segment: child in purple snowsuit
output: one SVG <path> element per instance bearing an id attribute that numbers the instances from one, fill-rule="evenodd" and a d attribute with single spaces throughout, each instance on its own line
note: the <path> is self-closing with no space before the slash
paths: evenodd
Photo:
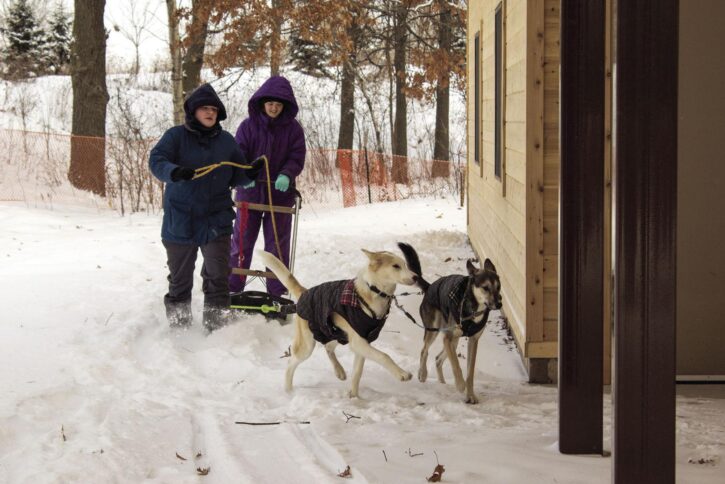
<path id="1" fill-rule="evenodd" d="M 288 80 L 281 76 L 272 76 L 253 95 L 248 102 L 248 118 L 241 123 L 236 133 L 235 139 L 247 159 L 252 160 L 266 154 L 269 161 L 269 179 L 272 185 L 272 205 L 290 207 L 294 205 L 295 180 L 304 167 L 306 151 L 304 132 L 296 118 L 298 107 L 292 88 Z M 245 228 L 240 236 L 241 212 L 238 208 L 234 224 L 230 263 L 230 267 L 239 267 L 239 243 L 242 238 L 242 268 L 248 269 L 251 264 L 253 250 L 261 225 L 264 231 L 265 251 L 275 254 L 288 267 L 292 218 L 290 214 L 274 214 L 281 254 L 277 251 L 270 212 L 248 210 Z M 237 187 L 235 201 L 268 205 L 268 177 L 264 167 L 255 181 Z M 244 288 L 246 277 L 231 273 L 229 280 L 229 292 L 238 292 Z M 287 290 L 275 278 L 267 281 L 267 291 L 274 295 L 283 295 Z"/>

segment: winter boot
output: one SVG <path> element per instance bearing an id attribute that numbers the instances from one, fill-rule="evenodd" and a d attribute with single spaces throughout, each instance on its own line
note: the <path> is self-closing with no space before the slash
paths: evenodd
<path id="1" fill-rule="evenodd" d="M 175 328 L 188 328 L 192 323 L 191 301 L 177 302 L 170 302 L 165 299 L 166 314 L 170 327 Z"/>
<path id="2" fill-rule="evenodd" d="M 230 312 L 228 307 L 205 304 L 203 310 L 203 327 L 210 333 L 226 325 L 228 322 Z"/>

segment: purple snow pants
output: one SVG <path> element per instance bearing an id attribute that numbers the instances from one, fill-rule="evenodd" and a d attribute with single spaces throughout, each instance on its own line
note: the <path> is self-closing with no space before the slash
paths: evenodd
<path id="1" fill-rule="evenodd" d="M 248 216 L 245 229 L 242 235 L 242 268 L 249 269 L 255 244 L 261 227 L 263 226 L 264 240 L 264 250 L 277 256 L 288 267 L 291 235 L 292 215 L 275 213 L 275 218 L 279 243 L 282 254 L 281 258 L 276 248 L 271 213 L 254 210 L 248 210 Z M 258 182 L 253 188 L 237 188 L 235 197 L 235 201 L 263 204 L 268 204 L 267 182 Z M 237 209 L 237 214 L 234 224 L 230 255 L 230 268 L 239 267 L 239 249 L 241 217 L 241 209 Z M 291 186 L 287 192 L 281 192 L 272 188 L 273 206 L 294 207 L 294 190 Z M 235 274 L 229 274 L 229 292 L 237 292 L 243 290 L 246 280 L 246 276 Z M 279 296 L 287 292 L 286 288 L 276 279 L 267 279 L 267 293 Z"/>

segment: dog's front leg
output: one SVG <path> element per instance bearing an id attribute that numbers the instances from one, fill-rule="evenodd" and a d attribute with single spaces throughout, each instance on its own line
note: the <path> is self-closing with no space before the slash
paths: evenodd
<path id="1" fill-rule="evenodd" d="M 328 342 L 325 346 L 326 351 L 331 362 L 337 378 L 341 380 L 346 380 L 346 373 L 344 369 L 339 362 L 334 351 L 339 343 L 335 340 Z"/>
<path id="2" fill-rule="evenodd" d="M 448 358 L 450 361 L 455 381 L 456 388 L 459 392 L 463 392 L 465 389 L 465 382 L 463 378 L 462 371 L 456 353 L 456 348 L 459 337 L 455 336 L 450 333 L 446 333 L 443 341 L 444 345 L 444 349 Z"/>
<path id="3" fill-rule="evenodd" d="M 359 355 L 366 359 L 370 359 L 381 365 L 395 377 L 402 381 L 407 381 L 412 378 L 412 374 L 402 369 L 394 362 L 390 356 L 383 352 L 374 348 L 352 328 L 348 322 L 341 316 L 335 313 L 333 319 L 336 326 L 341 329 L 347 334 L 350 345 L 350 349 L 357 355 Z"/>
<path id="4" fill-rule="evenodd" d="M 361 377 L 365 361 L 365 358 L 358 354 L 355 354 L 354 360 L 352 382 L 351 389 L 349 395 L 350 398 L 359 398 L 359 384 Z"/>
<path id="5" fill-rule="evenodd" d="M 475 372 L 475 368 L 477 352 L 478 340 L 482 332 L 479 333 L 469 338 L 467 354 L 467 366 L 466 389 L 466 403 L 471 404 L 478 404 L 478 399 L 475 394 L 473 389 Z"/>
<path id="6" fill-rule="evenodd" d="M 439 332 L 436 331 L 425 331 L 424 336 L 424 344 L 420 356 L 420 364 L 419 369 L 418 378 L 420 382 L 425 382 L 427 378 L 427 361 L 429 348 L 436 338 Z"/>

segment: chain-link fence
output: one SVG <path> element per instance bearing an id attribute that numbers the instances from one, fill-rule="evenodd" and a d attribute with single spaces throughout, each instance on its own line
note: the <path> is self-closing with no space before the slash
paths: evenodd
<path id="1" fill-rule="evenodd" d="M 108 206 L 120 212 L 157 211 L 161 209 L 163 184 L 152 176 L 147 166 L 149 153 L 157 139 L 96 138 L 0 129 L 0 201 L 20 201 L 32 206 L 51 206 L 55 203 L 80 202 Z M 463 182 L 462 161 L 420 160 L 361 150 L 310 149 L 307 153 L 305 168 L 297 181 L 297 186 L 306 203 L 347 207 L 356 205 L 428 196 L 462 198 Z"/>

